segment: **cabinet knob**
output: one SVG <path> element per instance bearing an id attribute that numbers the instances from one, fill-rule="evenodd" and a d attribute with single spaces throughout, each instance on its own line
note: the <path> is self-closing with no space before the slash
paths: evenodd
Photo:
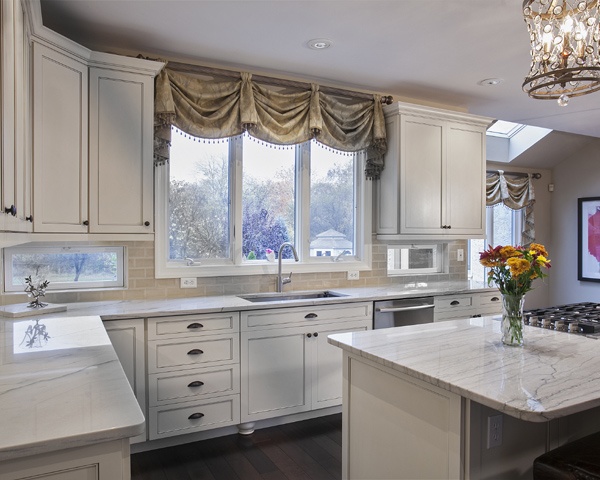
<path id="1" fill-rule="evenodd" d="M 33 216 L 31 215 L 26 217 L 25 216 L 25 220 L 31 222 L 33 222 Z"/>
<path id="2" fill-rule="evenodd" d="M 188 419 L 193 420 L 202 418 L 204 415 L 203 413 L 197 412 L 198 413 L 194 413 L 189 416 Z"/>
<path id="3" fill-rule="evenodd" d="M 309 332 L 307 335 L 308 338 L 311 338 L 312 336 L 311 332 L 310 334 Z"/>
<path id="4" fill-rule="evenodd" d="M 202 350 L 198 349 L 192 349 L 186 354 L 191 355 L 199 355 L 205 353 Z"/>
<path id="5" fill-rule="evenodd" d="M 455 305 L 459 305 L 461 303 L 457 300 L 455 300 L 451 302 L 450 305 L 455 306 Z"/>
<path id="6" fill-rule="evenodd" d="M 314 335 L 314 337 L 318 337 L 319 333 L 318 335 L 318 332 L 315 332 Z"/>
<path id="7" fill-rule="evenodd" d="M 89 221 L 88 220 L 85 220 L 81 223 L 85 226 L 88 226 L 89 225 Z"/>
<path id="8" fill-rule="evenodd" d="M 15 205 L 14 204 L 9 207 L 8 209 L 6 206 L 4 210 L 6 214 L 11 214 L 9 215 L 16 216 L 17 214 L 17 210 Z"/>
<path id="9" fill-rule="evenodd" d="M 310 319 L 317 318 L 318 316 L 318 315 L 314 313 L 310 313 L 308 314 L 303 318 Z"/>
<path id="10" fill-rule="evenodd" d="M 192 388 L 193 387 L 200 387 L 204 385 L 205 384 L 201 381 L 194 381 L 190 383 L 189 382 L 188 387 Z"/>
<path id="11" fill-rule="evenodd" d="M 449 225 L 448 224 L 447 229 L 451 229 L 451 225 Z"/>
<path id="12" fill-rule="evenodd" d="M 200 323 L 195 322 L 187 326 L 188 329 L 194 329 L 203 328 L 203 325 Z"/>
<path id="13" fill-rule="evenodd" d="M 150 223 L 149 221 L 145 221 L 144 224 L 144 226 L 148 227 L 149 225 L 150 227 Z"/>

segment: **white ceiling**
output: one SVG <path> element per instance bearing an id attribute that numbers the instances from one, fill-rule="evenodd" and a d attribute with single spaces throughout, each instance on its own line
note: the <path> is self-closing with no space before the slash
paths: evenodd
<path id="1" fill-rule="evenodd" d="M 600 137 L 600 92 L 572 99 L 567 107 L 559 107 L 555 101 L 532 100 L 522 91 L 521 85 L 529 67 L 529 39 L 521 11 L 522 0 L 266 0 L 41 0 L 44 25 L 94 50 L 117 53 L 133 53 L 317 82 L 323 84 L 394 95 L 394 100 L 405 100 L 437 105 L 450 105 L 476 114 L 588 136 Z M 553 166 L 564 159 L 553 145 L 530 165 L 540 168 Z M 310 50 L 304 43 L 313 38 L 325 38 L 333 41 L 333 48 L 321 51 Z M 478 81 L 492 77 L 503 78 L 504 82 L 494 87 L 478 85 Z M 580 140 L 587 144 L 593 139 L 568 136 L 571 149 Z M 517 163 L 528 166 L 521 158 Z"/>

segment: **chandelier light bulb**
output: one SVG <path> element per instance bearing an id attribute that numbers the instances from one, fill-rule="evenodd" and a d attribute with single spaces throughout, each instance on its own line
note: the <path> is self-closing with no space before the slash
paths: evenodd
<path id="1" fill-rule="evenodd" d="M 569 98 L 594 92 L 600 89 L 600 0 L 524 0 L 523 5 L 524 19 L 527 25 L 531 44 L 531 67 L 522 87 L 533 99 L 557 99 L 560 105 L 566 105 Z"/>

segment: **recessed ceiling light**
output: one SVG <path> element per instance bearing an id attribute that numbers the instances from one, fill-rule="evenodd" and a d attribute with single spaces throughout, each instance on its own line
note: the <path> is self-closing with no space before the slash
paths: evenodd
<path id="1" fill-rule="evenodd" d="M 504 79 L 500 78 L 488 78 L 477 82 L 478 85 L 485 86 L 495 86 L 500 84 L 504 82 Z"/>
<path id="2" fill-rule="evenodd" d="M 311 49 L 318 50 L 323 50 L 332 47 L 333 44 L 331 40 L 320 38 L 318 39 L 313 39 L 306 42 L 306 46 Z"/>

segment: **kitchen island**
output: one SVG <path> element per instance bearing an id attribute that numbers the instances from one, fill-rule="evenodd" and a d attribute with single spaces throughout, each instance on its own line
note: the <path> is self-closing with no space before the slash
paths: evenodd
<path id="1" fill-rule="evenodd" d="M 130 478 L 129 453 L 129 439 L 144 430 L 144 418 L 99 316 L 52 318 L 38 316 L 25 320 L 0 319 L 0 480 L 60 478 L 76 479 L 123 480 Z"/>
<path id="2" fill-rule="evenodd" d="M 509 347 L 502 345 L 499 318 L 483 317 L 414 326 L 332 335 L 328 341 L 344 350 L 343 445 L 343 478 L 353 479 L 404 478 L 531 478 L 531 466 L 536 456 L 568 441 L 600 429 L 598 410 L 600 403 L 600 343 L 596 339 L 525 326 L 525 347 Z"/>

